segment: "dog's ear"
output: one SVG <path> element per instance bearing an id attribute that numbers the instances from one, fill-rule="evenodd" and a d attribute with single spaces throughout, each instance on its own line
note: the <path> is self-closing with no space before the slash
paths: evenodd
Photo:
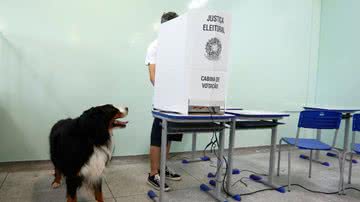
<path id="1" fill-rule="evenodd" d="M 104 120 L 97 117 L 93 121 L 93 129 L 89 135 L 91 136 L 94 141 L 95 145 L 104 145 L 109 140 L 110 136 L 108 129 L 108 126 L 106 122 L 104 122 Z"/>
<path id="2" fill-rule="evenodd" d="M 106 117 L 104 117 L 107 122 L 111 120 L 119 110 L 112 105 L 108 104 L 105 105 L 101 106 L 98 107 L 98 108 L 103 114 Z"/>
<path id="3" fill-rule="evenodd" d="M 94 117 L 95 116 L 100 118 L 101 119 L 103 119 L 103 121 L 108 122 L 112 119 L 119 110 L 112 105 L 111 104 L 107 104 L 101 106 L 93 107 L 83 112 L 82 116 Z M 101 115 L 101 118 L 100 117 Z"/>
<path id="4" fill-rule="evenodd" d="M 110 136 L 108 129 L 108 125 L 106 121 L 105 120 L 106 118 L 104 113 L 98 108 L 91 108 L 83 113 L 80 117 L 79 120 L 79 124 L 82 131 L 81 133 L 89 137 L 92 142 L 96 145 L 101 145 L 105 144 L 108 140 Z"/>

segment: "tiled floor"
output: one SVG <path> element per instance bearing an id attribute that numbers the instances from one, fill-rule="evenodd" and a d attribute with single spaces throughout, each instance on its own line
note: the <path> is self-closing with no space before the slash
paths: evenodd
<path id="1" fill-rule="evenodd" d="M 29 201 L 38 202 L 65 201 L 65 185 L 58 189 L 51 189 L 50 184 L 52 180 L 52 173 L 50 164 L 39 163 L 41 166 L 32 163 L 28 167 L 23 164 L 20 165 L 21 169 L 14 166 L 5 165 L 0 165 L 0 202 L 12 202 L 17 201 L 25 202 Z M 138 160 L 130 159 L 114 160 L 106 171 L 103 186 L 105 201 L 114 202 L 135 202 L 150 201 L 147 197 L 146 193 L 150 188 L 146 183 L 146 179 L 149 165 L 147 159 L 135 157 Z M 180 155 L 173 158 L 169 164 L 183 175 L 183 180 L 179 182 L 168 182 L 174 191 L 166 193 L 165 197 L 166 201 L 173 202 L 204 202 L 215 201 L 210 197 L 199 189 L 200 184 L 208 182 L 207 173 L 215 171 L 215 162 L 202 162 L 184 165 L 179 161 L 185 155 Z M 322 155 L 322 158 L 331 163 L 331 167 L 327 167 L 317 164 L 313 164 L 313 175 L 311 179 L 307 178 L 308 168 L 308 161 L 303 160 L 298 158 L 299 152 L 293 155 L 292 167 L 293 174 L 292 183 L 297 183 L 305 186 L 311 189 L 331 192 L 337 190 L 338 180 L 338 161 Z M 350 190 L 346 190 L 346 196 L 318 194 L 311 193 L 298 187 L 293 187 L 292 192 L 283 194 L 275 191 L 267 191 L 247 196 L 242 196 L 242 201 L 252 201 L 263 202 L 273 201 L 277 202 L 288 201 L 292 202 L 303 201 L 310 202 L 317 201 L 360 201 L 360 192 Z M 243 150 L 235 154 L 234 167 L 243 170 L 251 170 L 260 173 L 266 173 L 268 168 L 268 162 L 269 154 L 267 150 L 255 151 L 256 150 L 247 151 Z M 246 185 L 237 182 L 232 188 L 234 193 L 246 193 L 266 188 L 262 185 L 245 178 Z M 284 152 L 282 157 L 281 176 L 273 178 L 278 185 L 285 185 L 287 182 L 287 153 Z M 360 189 L 360 165 L 354 165 L 352 186 Z M 93 196 L 85 189 L 80 189 L 78 196 L 79 201 L 93 201 Z M 244 171 L 239 175 L 234 176 L 233 182 L 249 175 L 249 172 Z"/>

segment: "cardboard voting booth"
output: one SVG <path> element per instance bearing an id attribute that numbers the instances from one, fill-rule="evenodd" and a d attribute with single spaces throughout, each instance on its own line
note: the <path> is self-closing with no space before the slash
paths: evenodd
<path id="1" fill-rule="evenodd" d="M 209 109 L 217 109 L 225 107 L 226 94 L 227 88 L 227 77 L 229 46 L 229 40 L 231 29 L 231 19 L 230 15 L 225 13 L 200 9 L 198 10 L 192 10 L 187 13 L 167 22 L 161 24 L 159 32 L 155 80 L 155 85 L 153 103 L 155 109 L 174 112 L 182 114 L 187 114 L 193 112 L 205 112 Z"/>

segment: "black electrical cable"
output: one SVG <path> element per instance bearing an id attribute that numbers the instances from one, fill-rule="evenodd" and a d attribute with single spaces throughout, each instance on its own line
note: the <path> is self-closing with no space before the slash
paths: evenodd
<path id="1" fill-rule="evenodd" d="M 213 152 L 219 161 L 220 160 L 221 160 L 217 153 L 217 152 L 216 148 L 215 150 L 216 146 L 219 148 L 219 144 L 216 132 L 215 134 L 215 140 L 213 146 Z"/>
<path id="2" fill-rule="evenodd" d="M 207 145 L 206 146 L 204 150 L 204 157 L 205 155 L 205 151 L 210 145 L 211 150 L 210 151 L 212 154 L 213 152 L 216 157 L 218 161 L 222 162 L 221 157 L 218 156 L 218 155 L 215 149 L 213 149 L 217 146 L 219 149 L 220 147 L 216 132 L 215 130 L 213 133 L 213 136 L 209 144 Z M 222 158 L 223 158 L 226 166 L 225 171 L 225 173 L 222 182 L 222 188 L 226 195 L 232 197 L 234 196 L 226 189 L 225 185 L 226 177 L 227 177 L 228 163 L 224 155 Z M 273 187 L 272 189 L 260 190 L 257 191 L 252 193 L 247 193 L 244 195 L 248 195 L 257 193 L 262 191 L 273 190 L 274 190 Z M 213 118 L 211 110 L 209 109 L 210 116 L 212 120 L 213 123 L 216 123 Z M 220 168 L 218 171 L 217 169 L 215 176 L 222 173 L 217 173 L 222 171 L 221 170 Z M 242 170 L 245 171 L 250 172 L 255 174 L 259 174 L 255 172 L 248 170 Z M 241 181 L 246 187 L 247 185 L 247 184 Z M 264 174 L 260 174 L 258 175 L 267 176 Z M 215 140 L 212 139 L 215 138 Z"/>
<path id="3" fill-rule="evenodd" d="M 268 191 L 277 190 L 274 188 L 270 188 L 266 189 L 258 190 L 257 191 L 241 194 L 239 195 L 241 196 L 245 196 L 255 194 L 261 192 Z"/>
<path id="4" fill-rule="evenodd" d="M 226 189 L 225 184 L 226 179 L 227 175 L 228 167 L 228 163 L 224 155 L 223 157 L 225 164 L 226 167 L 224 176 L 222 182 L 222 188 L 226 195 L 232 197 L 234 196 Z M 215 140 L 213 141 L 211 141 L 211 152 L 213 152 L 217 158 L 217 160 L 222 162 L 221 159 L 216 152 L 216 151 L 214 148 L 216 145 L 219 149 L 220 147 L 219 142 L 215 130 L 214 132 Z M 252 193 L 247 193 L 244 195 L 248 195 L 257 193 L 263 191 L 274 190 L 274 188 L 270 188 L 270 189 L 259 190 Z M 248 170 L 243 170 L 256 174 L 259 174 L 255 172 Z M 213 119 L 211 111 L 210 112 L 211 118 L 213 122 L 214 124 L 215 122 Z M 218 173 L 218 170 L 217 169 L 215 176 L 222 173 Z M 243 182 L 241 183 L 245 184 L 247 187 L 247 184 Z M 264 176 L 266 176 L 267 175 L 261 174 Z M 219 170 L 220 172 L 222 171 L 220 170 Z"/>
<path id="5" fill-rule="evenodd" d="M 291 186 L 297 186 L 302 188 L 306 190 L 307 191 L 314 193 L 321 194 L 325 194 L 332 195 L 340 193 L 338 192 L 326 192 L 311 190 L 299 184 L 291 184 Z M 245 193 L 243 194 L 239 194 L 242 196 L 246 196 L 251 195 L 262 192 L 267 191 L 271 191 L 279 189 L 277 188 L 266 188 L 268 189 L 263 189 L 252 192 Z M 288 185 L 283 185 L 285 186 L 280 186 L 283 187 L 288 187 Z"/>
<path id="6" fill-rule="evenodd" d="M 228 196 L 232 196 L 232 194 L 228 192 L 228 191 L 225 187 L 225 182 L 227 174 L 228 167 L 228 163 L 224 155 L 222 157 L 218 156 L 218 155 L 215 149 L 213 149 L 216 145 L 219 149 L 220 148 L 219 141 L 217 137 L 216 133 L 214 130 L 215 138 L 214 144 L 212 144 L 212 151 L 215 155 L 217 158 L 217 160 L 221 162 L 221 168 L 222 166 L 222 159 L 223 157 L 226 166 L 225 173 L 222 182 L 222 188 L 226 195 Z M 215 110 L 212 106 L 212 112 L 209 108 L 209 110 L 213 123 L 216 123 L 213 118 L 212 116 L 213 112 L 215 115 Z M 218 171 L 217 169 L 215 176 L 220 175 L 221 173 L 222 170 L 220 168 Z M 219 171 L 220 173 L 218 173 Z"/>
<path id="7" fill-rule="evenodd" d="M 314 190 L 312 190 L 303 186 L 299 184 L 291 184 L 291 186 L 297 186 L 301 188 L 306 190 L 307 191 L 311 192 L 311 193 L 326 194 L 333 195 L 331 194 L 336 194 L 340 193 L 338 191 L 334 192 L 326 192 Z M 283 186 L 286 187 L 287 187 L 287 185 Z"/>
<path id="8" fill-rule="evenodd" d="M 225 162 L 226 168 L 222 183 L 222 188 L 226 195 L 229 196 L 233 197 L 234 196 L 230 193 L 229 192 L 226 188 L 225 186 L 225 182 L 227 174 L 228 168 L 228 163 L 225 157 L 223 155 L 223 158 Z"/>
<path id="9" fill-rule="evenodd" d="M 206 145 L 203 151 L 203 155 L 206 156 L 206 150 L 210 145 L 210 152 L 212 152 L 212 146 L 214 143 L 214 139 L 213 141 L 214 137 L 215 134 L 213 134 L 213 135 L 210 142 Z"/>
<path id="10" fill-rule="evenodd" d="M 214 152 L 215 157 L 216 155 L 217 161 L 220 161 L 221 162 L 220 167 L 222 167 L 222 160 L 221 158 L 216 151 L 215 149 Z M 216 144 L 218 148 L 220 148 L 219 145 L 218 139 L 216 133 L 215 135 L 215 146 Z M 219 174 L 221 175 L 221 171 L 223 170 L 220 169 L 216 171 L 215 176 L 217 176 Z M 218 173 L 219 171 L 220 173 Z"/>
<path id="11" fill-rule="evenodd" d="M 247 183 L 244 182 L 243 179 L 247 179 L 252 180 L 248 177 L 243 177 L 241 178 L 231 185 L 231 187 L 235 186 L 236 184 L 240 182 L 246 187 L 248 186 Z"/>
<path id="12" fill-rule="evenodd" d="M 243 179 L 251 179 L 247 177 L 244 177 L 239 180 L 243 185 L 244 183 L 245 187 L 249 186 L 247 184 L 247 183 L 244 182 Z M 234 186 L 234 185 L 235 184 L 231 185 Z"/>
<path id="13" fill-rule="evenodd" d="M 223 157 L 222 155 L 222 157 L 224 160 L 226 168 L 225 169 L 225 173 L 223 177 L 222 184 L 222 188 L 226 195 L 228 196 L 232 196 L 232 194 L 228 192 L 228 191 L 225 186 L 225 181 L 227 176 L 228 164 L 227 160 L 224 155 Z M 218 156 L 218 155 L 215 151 L 214 149 L 214 153 L 217 158 L 217 160 L 221 162 L 221 168 L 222 166 L 222 160 L 220 156 Z M 219 142 L 217 137 L 215 134 L 215 142 L 218 148 L 220 148 Z M 221 175 L 221 174 L 221 169 L 217 170 L 217 171 L 215 176 L 220 175 Z M 219 174 L 218 172 L 219 172 L 220 172 Z"/>
<path id="14" fill-rule="evenodd" d="M 215 145 L 219 145 L 218 142 L 218 140 L 217 135 L 215 129 L 213 132 L 213 135 L 209 144 L 207 145 L 206 146 L 203 152 L 204 152 L 204 156 L 205 156 L 205 152 L 208 147 L 210 146 L 210 152 L 215 154 L 214 155 L 218 158 L 217 159 L 218 161 L 222 159 L 217 155 L 217 153 L 215 149 L 213 149 L 217 146 Z M 212 121 L 212 123 L 216 123 L 213 117 L 213 114 L 215 114 L 215 109 L 211 108 L 213 107 L 208 107 L 209 111 L 210 117 Z M 216 171 L 215 175 L 219 174 L 218 173 L 218 171 Z"/>
<path id="15" fill-rule="evenodd" d="M 344 189 L 347 190 L 354 190 L 360 192 L 360 189 L 359 189 L 352 187 L 348 187 Z"/>
<path id="16" fill-rule="evenodd" d="M 222 188 L 226 195 L 228 196 L 232 196 L 232 194 L 228 192 L 228 191 L 225 186 L 225 182 L 227 174 L 228 167 L 228 163 L 225 157 L 226 156 L 222 156 L 223 160 L 224 158 L 225 165 L 226 167 L 224 176 L 222 182 Z M 222 165 L 222 161 L 221 156 L 220 158 L 216 152 L 215 155 L 217 158 L 217 160 L 221 162 L 221 167 Z M 219 149 L 220 147 L 219 142 L 217 138 L 217 135 L 216 137 L 215 142 L 218 147 Z M 219 171 L 217 169 L 216 175 L 214 176 L 221 175 L 221 173 L 217 173 L 222 171 L 221 170 L 220 168 Z"/>
<path id="17" fill-rule="evenodd" d="M 257 172 L 245 169 L 244 170 L 240 170 L 240 172 L 248 172 L 252 173 L 256 175 L 263 176 L 268 176 L 268 174 L 264 174 L 258 173 Z"/>
<path id="18" fill-rule="evenodd" d="M 332 195 L 339 194 L 339 192 L 338 191 L 334 192 L 326 192 L 314 190 L 312 190 L 303 186 L 299 184 L 291 184 L 291 186 L 296 186 L 301 188 L 312 193 L 321 194 Z M 244 196 L 255 194 L 261 192 L 267 191 L 276 190 L 276 188 L 270 188 L 266 189 L 258 190 L 257 191 L 241 194 L 239 195 Z M 344 189 L 347 190 L 354 190 L 360 192 L 360 189 L 359 189 L 352 187 L 348 187 Z M 288 187 L 288 185 L 285 185 L 281 187 Z"/>
<path id="19" fill-rule="evenodd" d="M 225 163 L 226 167 L 226 171 L 222 181 L 222 188 L 226 195 L 229 196 L 233 197 L 233 195 L 226 189 L 225 184 L 227 173 L 228 167 L 228 163 L 225 157 L 223 156 Z M 335 194 L 339 194 L 339 192 L 325 192 L 313 190 L 307 188 L 299 184 L 291 184 L 291 186 L 297 186 L 302 188 L 306 190 L 307 191 L 314 193 L 322 194 L 326 194 L 330 195 Z M 243 196 L 250 195 L 261 192 L 266 191 L 276 190 L 279 188 L 266 188 L 268 189 L 257 190 L 257 191 L 241 194 L 239 195 Z M 350 187 L 346 189 L 352 189 L 358 191 L 360 191 L 360 190 L 359 190 L 355 188 Z M 257 173 L 249 170 L 243 170 L 248 172 Z M 283 185 L 285 186 L 280 186 L 282 187 L 286 187 L 289 185 Z M 219 144 L 216 139 L 216 141 L 218 145 L 219 148 Z"/>
<path id="20" fill-rule="evenodd" d="M 205 147 L 204 152 L 204 157 L 205 155 L 205 151 L 210 145 L 210 152 L 215 154 L 217 158 L 217 160 L 222 162 L 221 159 L 216 152 L 215 147 L 217 146 L 219 149 L 219 143 L 216 132 L 214 130 L 213 135 L 213 137 L 211 138 L 211 142 Z M 323 194 L 331 195 L 338 194 L 340 193 L 338 191 L 334 192 L 326 192 L 314 190 L 312 190 L 303 186 L 299 184 L 291 184 L 291 186 L 296 186 L 301 188 L 312 193 Z M 226 195 L 231 197 L 234 196 L 230 193 L 229 193 L 225 186 L 225 184 L 227 173 L 228 167 L 228 163 L 224 155 L 223 158 L 226 166 L 225 173 L 222 182 L 222 188 Z M 271 188 L 263 189 L 255 191 L 242 194 L 239 195 L 244 196 L 246 196 L 266 191 L 269 191 L 276 190 L 282 187 L 283 188 L 288 187 L 288 185 L 285 185 L 278 188 Z M 257 175 L 264 176 L 269 176 L 266 174 L 262 174 L 249 170 L 244 169 L 240 171 L 245 172 L 249 172 Z M 247 187 L 246 183 L 241 180 L 245 178 L 250 179 L 247 177 L 242 177 L 241 179 L 235 182 L 232 186 L 233 186 L 237 183 L 240 182 L 246 186 Z M 348 187 L 344 189 L 347 190 L 354 190 L 360 192 L 360 189 L 359 189 L 352 187 Z M 213 119 L 211 110 L 210 112 L 211 118 L 213 123 L 215 123 L 214 119 Z M 213 113 L 216 113 L 213 109 Z M 216 139 L 214 141 L 213 138 L 214 138 Z M 216 177 L 218 173 L 216 173 Z"/>

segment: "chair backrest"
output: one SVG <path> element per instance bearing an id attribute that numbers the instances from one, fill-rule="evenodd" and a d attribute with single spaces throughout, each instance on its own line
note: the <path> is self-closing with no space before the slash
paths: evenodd
<path id="1" fill-rule="evenodd" d="M 343 115 L 339 112 L 332 111 L 326 110 L 316 111 L 318 110 L 305 110 L 300 113 L 299 121 L 298 123 L 298 127 L 304 128 L 321 129 L 339 129 L 340 124 L 342 116 Z"/>
<path id="2" fill-rule="evenodd" d="M 360 114 L 354 114 L 353 117 L 353 121 L 352 130 L 355 131 L 360 131 Z"/>

